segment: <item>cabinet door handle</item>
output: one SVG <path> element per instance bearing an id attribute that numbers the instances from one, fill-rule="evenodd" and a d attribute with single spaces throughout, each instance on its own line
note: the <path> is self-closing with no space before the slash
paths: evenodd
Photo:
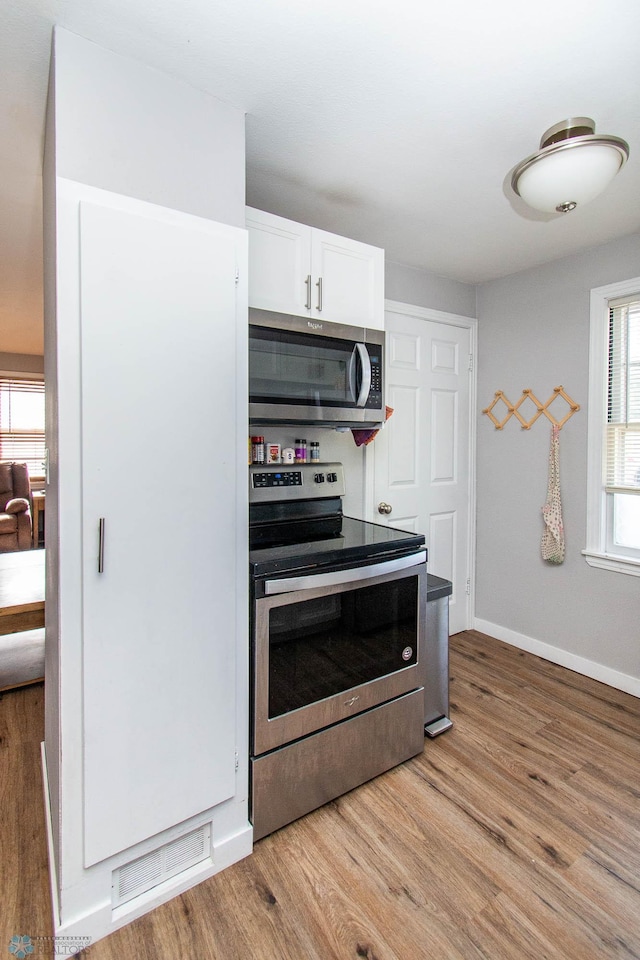
<path id="1" fill-rule="evenodd" d="M 319 278 L 316 284 L 318 288 L 318 300 L 317 309 L 320 313 L 322 310 L 322 277 Z"/>
<path id="2" fill-rule="evenodd" d="M 104 573 L 104 558 L 105 536 L 105 518 L 100 518 L 99 523 L 99 541 L 98 564 L 98 573 Z"/>
<path id="3" fill-rule="evenodd" d="M 308 275 L 305 282 L 307 289 L 306 303 L 305 305 L 307 310 L 311 310 L 311 288 L 312 276 Z"/>

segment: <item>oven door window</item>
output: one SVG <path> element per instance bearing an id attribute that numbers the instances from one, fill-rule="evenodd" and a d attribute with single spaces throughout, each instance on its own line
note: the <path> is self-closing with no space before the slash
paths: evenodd
<path id="1" fill-rule="evenodd" d="M 272 608 L 269 613 L 269 720 L 406 668 L 417 662 L 419 576 L 409 576 L 393 581 L 317 597 Z"/>

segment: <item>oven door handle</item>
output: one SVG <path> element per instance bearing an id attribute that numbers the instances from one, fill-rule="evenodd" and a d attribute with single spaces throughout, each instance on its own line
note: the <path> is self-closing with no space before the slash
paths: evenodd
<path id="1" fill-rule="evenodd" d="M 386 574 L 420 565 L 426 562 L 426 549 L 417 553 L 371 565 L 355 568 L 318 574 L 309 574 L 296 577 L 267 580 L 264 585 L 265 595 L 272 595 L 316 588 L 320 587 L 354 583 L 371 579 Z"/>

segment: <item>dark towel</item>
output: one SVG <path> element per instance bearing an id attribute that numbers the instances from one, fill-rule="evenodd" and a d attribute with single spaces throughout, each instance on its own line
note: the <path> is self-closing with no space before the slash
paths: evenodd
<path id="1" fill-rule="evenodd" d="M 375 438 L 379 431 L 379 429 L 351 429 L 356 446 L 368 445 Z M 385 423 L 394 412 L 394 408 L 387 406 L 385 408 Z"/>

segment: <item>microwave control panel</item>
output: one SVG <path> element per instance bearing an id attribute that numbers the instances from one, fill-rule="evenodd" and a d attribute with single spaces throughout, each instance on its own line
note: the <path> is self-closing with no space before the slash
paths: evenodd
<path id="1" fill-rule="evenodd" d="M 382 363 L 380 357 L 370 354 L 371 372 L 371 384 L 368 398 L 365 406 L 372 408 L 380 408 L 382 401 Z"/>

